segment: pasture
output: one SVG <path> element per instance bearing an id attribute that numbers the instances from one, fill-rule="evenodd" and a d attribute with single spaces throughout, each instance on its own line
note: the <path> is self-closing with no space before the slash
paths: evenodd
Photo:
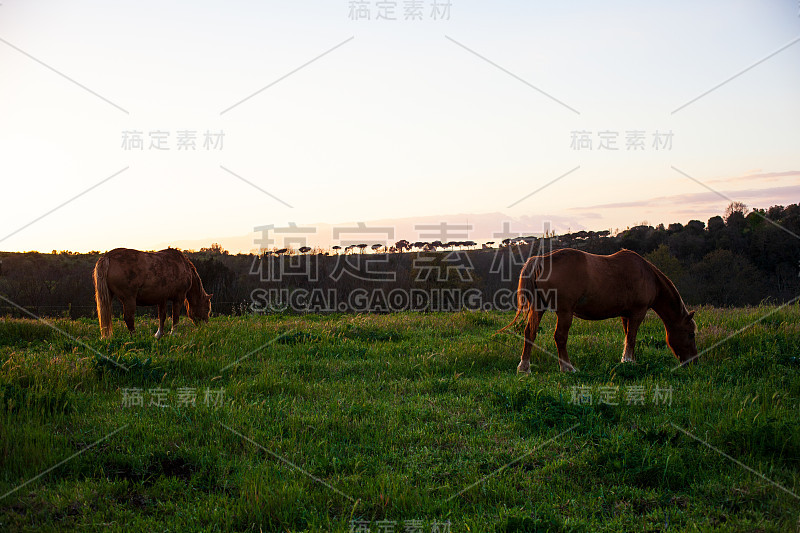
<path id="1" fill-rule="evenodd" d="M 800 314 L 797 306 L 699 310 L 696 317 L 700 352 L 731 336 L 685 369 L 665 346 L 663 325 L 651 312 L 639 331 L 636 364 L 620 364 L 623 336 L 619 320 L 574 322 L 568 342 L 575 374 L 559 373 L 556 359 L 534 348 L 529 376 L 516 374 L 522 342 L 513 334 L 494 335 L 514 314 L 495 312 L 240 316 L 215 318 L 199 329 L 183 318 L 176 334 L 155 341 L 156 319 L 139 317 L 133 339 L 117 317 L 113 339 L 101 341 L 96 320 L 53 320 L 66 335 L 34 320 L 0 320 L 0 496 L 0 530 L 5 531 L 423 531 L 796 531 L 800 512 Z M 536 344 L 554 355 L 554 315 L 547 313 Z"/>

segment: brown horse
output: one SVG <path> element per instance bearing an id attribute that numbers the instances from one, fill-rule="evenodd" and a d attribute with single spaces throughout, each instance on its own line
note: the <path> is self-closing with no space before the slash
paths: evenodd
<path id="1" fill-rule="evenodd" d="M 181 304 L 185 302 L 188 317 L 196 324 L 209 319 L 211 294 L 206 293 L 195 267 L 181 251 L 172 248 L 154 252 L 143 252 L 131 249 L 118 248 L 108 252 L 97 261 L 93 274 L 96 302 L 102 338 L 110 337 L 112 329 L 111 303 L 114 295 L 122 302 L 124 319 L 130 333 L 134 334 L 134 317 L 136 305 L 158 305 L 159 327 L 155 335 L 157 339 L 162 336 L 166 313 L 167 300 L 172 302 L 172 333 L 178 323 Z"/>
<path id="2" fill-rule="evenodd" d="M 596 255 L 573 249 L 561 249 L 542 256 L 535 256 L 528 259 L 521 272 L 517 292 L 518 303 L 515 318 L 503 330 L 515 323 L 522 313 L 526 318 L 523 351 L 518 368 L 519 372 L 530 373 L 530 353 L 542 315 L 549 309 L 555 311 L 557 318 L 555 337 L 561 371 L 575 371 L 569 359 L 566 347 L 569 329 L 574 316 L 587 320 L 601 320 L 621 316 L 625 339 L 622 362 L 634 362 L 634 350 L 637 331 L 648 309 L 653 309 L 665 324 L 667 345 L 682 364 L 694 360 L 696 355 L 694 311 L 688 312 L 675 286 L 659 269 L 633 251 L 623 250 L 608 256 Z"/>

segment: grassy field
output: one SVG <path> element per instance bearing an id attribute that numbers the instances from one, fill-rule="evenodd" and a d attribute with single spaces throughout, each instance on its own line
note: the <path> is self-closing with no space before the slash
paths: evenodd
<path id="1" fill-rule="evenodd" d="M 0 531 L 392 531 L 797 531 L 800 507 L 800 310 L 796 306 L 698 310 L 698 347 L 705 350 L 761 317 L 767 317 L 705 353 L 698 364 L 680 369 L 665 344 L 662 322 L 651 315 L 638 333 L 637 364 L 621 365 L 622 331 L 619 321 L 574 322 L 568 345 L 577 374 L 560 374 L 554 359 L 553 314 L 546 314 L 528 377 L 515 374 L 522 342 L 512 334 L 493 334 L 512 317 L 507 313 L 215 317 L 201 329 L 182 321 L 177 334 L 154 341 L 155 320 L 139 317 L 137 334 L 131 339 L 118 320 L 111 341 L 100 341 L 98 324 L 89 320 L 52 322 L 68 336 L 34 320 L 0 320 Z"/>

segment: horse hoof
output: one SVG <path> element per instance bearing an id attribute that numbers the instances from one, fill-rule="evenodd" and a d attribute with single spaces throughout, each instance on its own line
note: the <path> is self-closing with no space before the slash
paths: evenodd
<path id="1" fill-rule="evenodd" d="M 159 340 L 162 336 L 162 332 L 160 329 L 156 332 L 155 337 L 155 339 Z"/>
<path id="2" fill-rule="evenodd" d="M 520 363 L 517 368 L 517 372 L 519 373 L 530 374 L 530 366 L 531 365 L 527 364 Z"/>

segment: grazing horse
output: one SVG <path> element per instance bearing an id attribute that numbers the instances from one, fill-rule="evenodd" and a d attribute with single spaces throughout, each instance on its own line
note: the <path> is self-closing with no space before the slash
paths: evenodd
<path id="1" fill-rule="evenodd" d="M 518 303 L 515 318 L 503 330 L 514 324 L 520 315 L 525 316 L 524 345 L 518 371 L 529 373 L 531 348 L 535 340 L 542 315 L 549 309 L 556 312 L 557 323 L 554 335 L 561 371 L 575 371 L 569 359 L 566 347 L 569 329 L 574 316 L 587 320 L 601 320 L 621 316 L 625 339 L 622 362 L 633 362 L 635 342 L 638 329 L 648 309 L 653 309 L 665 325 L 667 344 L 682 365 L 697 358 L 695 339 L 696 324 L 693 319 L 694 311 L 688 312 L 675 286 L 659 269 L 636 253 L 625 249 L 608 256 L 596 255 L 573 249 L 560 249 L 545 255 L 528 258 L 520 274 L 517 295 Z"/>
<path id="2" fill-rule="evenodd" d="M 144 252 L 132 249 L 118 248 L 108 252 L 97 261 L 93 274 L 96 302 L 102 338 L 110 337 L 112 329 L 111 302 L 114 295 L 122 302 L 124 319 L 130 333 L 134 334 L 134 317 L 136 305 L 158 305 L 159 327 L 155 335 L 157 339 L 163 335 L 167 300 L 172 302 L 172 333 L 178 323 L 181 304 L 185 302 L 188 317 L 196 324 L 209 319 L 211 294 L 206 293 L 195 267 L 180 250 L 170 248 L 156 252 Z"/>

